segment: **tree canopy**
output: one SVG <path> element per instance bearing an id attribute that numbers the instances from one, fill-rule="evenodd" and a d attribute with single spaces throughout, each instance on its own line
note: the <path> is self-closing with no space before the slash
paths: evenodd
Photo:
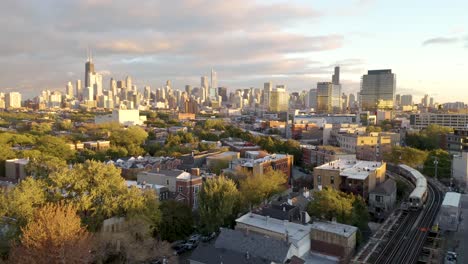
<path id="1" fill-rule="evenodd" d="M 283 172 L 279 171 L 272 170 L 266 173 L 254 175 L 249 175 L 240 180 L 240 191 L 246 203 L 250 206 L 258 205 L 264 201 L 270 198 L 275 194 L 282 192 L 286 188 L 287 177 Z"/>
<path id="2" fill-rule="evenodd" d="M 15 263 L 87 263 L 91 261 L 91 237 L 86 228 L 81 225 L 81 221 L 77 214 L 76 209 L 73 205 L 60 203 L 56 204 L 49 203 L 37 209 L 32 220 L 22 229 L 22 234 L 20 239 L 20 243 L 12 248 L 9 260 Z"/>
<path id="3" fill-rule="evenodd" d="M 454 131 L 452 128 L 432 124 L 429 125 L 418 133 L 408 133 L 406 136 L 406 142 L 408 146 L 419 149 L 424 150 L 434 150 L 440 148 L 441 136 Z"/>
<path id="4" fill-rule="evenodd" d="M 451 178 L 451 172 L 452 166 L 451 162 L 452 158 L 448 152 L 441 149 L 437 149 L 429 152 L 428 156 L 424 164 L 423 174 L 428 176 L 435 177 L 435 170 L 436 166 L 435 162 L 437 161 L 437 178 Z"/>
<path id="5" fill-rule="evenodd" d="M 394 146 L 389 153 L 384 153 L 384 160 L 391 163 L 398 164 L 402 163 L 415 168 L 422 166 L 427 159 L 428 153 L 425 151 L 409 147 Z"/>
<path id="6" fill-rule="evenodd" d="M 239 196 L 239 192 L 236 187 L 235 183 L 231 180 L 222 176 L 212 179 L 208 179 L 204 184 L 199 194 L 199 208 L 200 220 L 202 227 L 208 233 L 219 230 L 217 229 L 222 226 L 229 224 L 230 218 L 232 218 L 235 211 L 235 206 L 238 202 Z"/>
<path id="7" fill-rule="evenodd" d="M 161 203 L 160 207 L 161 213 L 161 221 L 158 230 L 159 230 L 159 234 L 162 240 L 166 240 L 170 242 L 183 239 L 192 233 L 193 227 L 194 221 L 193 223 L 192 211 L 190 207 L 183 203 L 172 200 L 168 200 Z"/>

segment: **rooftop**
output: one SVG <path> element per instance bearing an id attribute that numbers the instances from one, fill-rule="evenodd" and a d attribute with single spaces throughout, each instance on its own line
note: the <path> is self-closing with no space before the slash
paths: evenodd
<path id="1" fill-rule="evenodd" d="M 460 203 L 461 195 L 460 193 L 452 192 L 447 192 L 445 195 L 445 197 L 442 203 L 442 206 L 446 206 L 459 207 Z"/>
<path id="2" fill-rule="evenodd" d="M 364 180 L 368 177 L 369 173 L 374 171 L 382 166 L 383 164 L 382 162 L 372 161 L 355 160 L 343 159 L 339 159 L 334 161 L 324 164 L 320 166 L 316 167 L 316 169 L 340 171 L 340 175 L 347 177 L 350 179 Z"/>
<path id="3" fill-rule="evenodd" d="M 357 232 L 357 227 L 352 226 L 333 222 L 315 222 L 311 224 L 312 231 L 313 229 L 318 230 L 336 234 L 345 237 L 349 237 L 353 234 Z"/>
<path id="4" fill-rule="evenodd" d="M 293 223 L 286 221 L 276 219 L 269 217 L 251 213 L 248 213 L 236 219 L 236 223 L 241 223 L 247 225 L 252 226 L 286 236 L 287 233 L 291 242 L 296 243 L 304 238 L 310 234 L 310 225 L 305 225 Z"/>

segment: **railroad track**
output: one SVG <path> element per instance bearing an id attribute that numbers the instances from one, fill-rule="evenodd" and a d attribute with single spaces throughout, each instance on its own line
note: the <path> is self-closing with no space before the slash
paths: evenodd
<path id="1" fill-rule="evenodd" d="M 381 264 L 382 263 L 386 264 L 393 263 L 406 263 L 410 264 L 414 263 L 418 260 L 419 254 L 424 244 L 427 234 L 431 227 L 437 215 L 442 199 L 442 194 L 433 185 L 429 183 L 428 188 L 429 193 L 425 208 L 419 212 L 409 212 L 405 222 L 401 224 L 397 231 L 393 235 L 376 259 L 371 262 Z"/>

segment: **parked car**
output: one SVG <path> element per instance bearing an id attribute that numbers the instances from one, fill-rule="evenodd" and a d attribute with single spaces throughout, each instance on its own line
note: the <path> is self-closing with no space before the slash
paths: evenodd
<path id="1" fill-rule="evenodd" d="M 183 245 L 187 250 L 191 250 L 197 247 L 199 242 L 196 240 L 190 240 L 184 244 Z"/>
<path id="2" fill-rule="evenodd" d="M 194 234 L 190 236 L 189 240 L 195 240 L 199 241 L 200 240 L 202 236 L 199 234 Z"/>
<path id="3" fill-rule="evenodd" d="M 185 243 L 183 244 L 177 245 L 172 247 L 174 250 L 174 255 L 179 255 L 189 250 L 186 245 Z"/>
<path id="4" fill-rule="evenodd" d="M 201 237 L 201 240 L 204 242 L 208 242 L 215 238 L 216 238 L 217 234 L 216 232 L 212 232 L 211 234 L 204 236 Z"/>

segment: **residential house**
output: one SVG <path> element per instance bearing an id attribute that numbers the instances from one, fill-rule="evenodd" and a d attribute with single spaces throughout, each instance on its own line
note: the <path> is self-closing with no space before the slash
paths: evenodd
<path id="1" fill-rule="evenodd" d="M 364 198 L 367 199 L 370 192 L 374 190 L 376 186 L 385 181 L 386 163 L 384 162 L 353 160 L 349 160 L 339 159 L 314 168 L 313 177 L 314 175 L 314 189 L 319 190 L 325 187 L 328 187 L 345 192 L 360 195 Z"/>
<path id="2" fill-rule="evenodd" d="M 182 201 L 194 209 L 198 207 L 198 199 L 197 195 L 201 188 L 202 184 L 202 177 L 199 175 L 193 175 L 190 173 L 180 170 L 163 170 L 157 169 L 150 171 L 145 171 L 138 173 L 137 178 L 138 183 L 154 184 L 158 185 L 165 186 L 169 189 L 169 191 L 175 195 L 175 200 Z"/>
<path id="3" fill-rule="evenodd" d="M 381 220 L 386 218 L 391 212 L 395 205 L 396 201 L 396 195 L 397 191 L 396 182 L 390 178 L 385 181 L 377 186 L 374 190 L 369 193 L 369 199 L 368 204 L 369 212 L 377 219 Z"/>

